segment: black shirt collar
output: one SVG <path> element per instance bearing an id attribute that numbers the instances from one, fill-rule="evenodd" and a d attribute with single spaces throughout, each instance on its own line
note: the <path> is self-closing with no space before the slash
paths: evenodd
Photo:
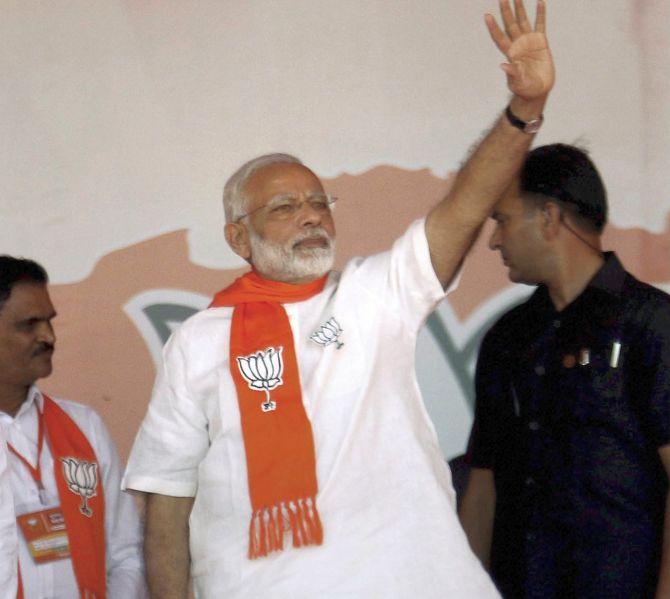
<path id="1" fill-rule="evenodd" d="M 604 262 L 582 293 L 570 303 L 573 304 L 585 296 L 590 295 L 595 291 L 605 292 L 615 297 L 620 297 L 623 288 L 626 276 L 626 272 L 623 268 L 618 258 L 614 252 L 603 252 Z M 543 284 L 533 294 L 529 301 L 530 305 L 541 313 L 555 313 L 556 311 L 547 289 Z"/>
<path id="2" fill-rule="evenodd" d="M 604 252 L 605 262 L 593 278 L 586 289 L 592 288 L 601 290 L 617 296 L 621 294 L 626 277 L 626 273 L 614 252 Z"/>

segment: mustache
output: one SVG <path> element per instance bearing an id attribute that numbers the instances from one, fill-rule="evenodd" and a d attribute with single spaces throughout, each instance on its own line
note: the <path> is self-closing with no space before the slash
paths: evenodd
<path id="1" fill-rule="evenodd" d="M 293 238 L 292 243 L 293 247 L 305 240 L 318 239 L 327 239 L 329 248 L 332 243 L 332 239 L 326 230 L 322 227 L 317 227 L 298 234 Z"/>
<path id="2" fill-rule="evenodd" d="M 53 352 L 55 349 L 55 344 L 47 342 L 40 342 L 38 346 L 33 353 L 33 357 L 36 357 L 45 353 L 49 352 Z"/>

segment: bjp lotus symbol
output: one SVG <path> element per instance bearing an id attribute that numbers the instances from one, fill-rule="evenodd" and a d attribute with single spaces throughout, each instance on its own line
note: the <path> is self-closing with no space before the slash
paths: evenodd
<path id="1" fill-rule="evenodd" d="M 270 399 L 270 391 L 283 384 L 282 378 L 283 368 L 282 353 L 283 347 L 275 348 L 271 347 L 264 351 L 259 351 L 253 354 L 243 357 L 236 358 L 240 372 L 247 382 L 250 389 L 257 391 L 263 391 L 266 395 L 266 401 L 261 404 L 262 412 L 274 411 L 277 403 Z"/>
<path id="2" fill-rule="evenodd" d="M 97 468 L 97 464 L 93 462 L 88 462 L 70 457 L 68 458 L 61 458 L 64 476 L 70 491 L 81 496 L 82 502 L 79 508 L 80 512 L 87 517 L 91 517 L 93 513 L 92 509 L 88 505 L 88 499 L 96 495 L 96 489 L 98 481 Z"/>
<path id="3" fill-rule="evenodd" d="M 336 343 L 336 349 L 340 349 L 345 343 L 339 341 L 339 338 L 343 331 L 336 319 L 332 317 L 310 336 L 310 339 L 316 343 L 325 347 L 333 343 Z"/>

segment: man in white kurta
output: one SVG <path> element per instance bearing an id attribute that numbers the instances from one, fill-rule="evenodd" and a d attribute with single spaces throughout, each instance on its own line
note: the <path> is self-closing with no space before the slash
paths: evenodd
<path id="1" fill-rule="evenodd" d="M 15 599 L 17 584 L 17 540 L 16 523 L 11 489 L 10 474 L 7 458 L 6 443 L 1 429 L 0 432 L 0 599 Z"/>
<path id="2" fill-rule="evenodd" d="M 341 274 L 332 273 L 323 292 L 307 301 L 285 305 L 295 340 L 306 412 L 311 423 L 316 446 L 319 509 L 324 527 L 323 546 L 287 550 L 263 559 L 250 560 L 246 558 L 249 522 L 249 495 L 238 404 L 229 368 L 228 343 L 233 308 L 209 309 L 190 318 L 169 341 L 151 405 L 132 452 L 124 482 L 127 487 L 153 493 L 196 497 L 190 521 L 194 583 L 198 596 L 211 597 L 441 597 L 496 597 L 491 582 L 472 553 L 457 521 L 449 472 L 438 446 L 436 434 L 422 402 L 414 372 L 414 348 L 419 327 L 445 293 L 431 266 L 424 221 L 417 221 L 388 253 L 350 262 Z M 335 335 L 317 335 L 329 322 Z"/>
<path id="3" fill-rule="evenodd" d="M 236 370 L 238 366 L 249 383 L 255 375 L 284 383 L 276 372 L 244 372 L 245 354 L 230 355 L 231 319 L 237 323 L 233 340 L 252 322 L 251 312 L 224 307 L 211 308 L 189 319 L 169 340 L 148 412 L 135 442 L 122 485 L 143 492 L 147 500 L 145 553 L 150 593 L 162 599 L 187 597 L 189 570 L 197 597 L 246 599 L 355 598 L 497 598 L 497 591 L 470 549 L 456 517 L 450 475 L 439 450 L 436 435 L 422 402 L 414 373 L 416 333 L 432 309 L 443 298 L 477 232 L 496 201 L 517 172 L 539 124 L 546 97 L 553 84 L 553 65 L 544 34 L 544 5 L 540 3 L 534 31 L 519 2 L 515 14 L 503 3 L 504 34 L 489 15 L 486 20 L 494 41 L 512 63 L 505 66 L 513 97 L 508 107 L 462 168 L 449 194 L 424 219 L 414 223 L 389 252 L 350 262 L 341 274 L 331 272 L 321 292 L 300 301 L 253 299 L 241 301 L 280 302 L 288 318 L 299 375 L 299 396 L 313 436 L 317 486 L 316 503 L 323 528 L 323 542 L 297 548 L 285 542 L 283 550 L 250 560 L 247 554 L 252 508 L 249 490 L 261 483 L 247 463 L 254 440 L 245 415 L 250 409 Z M 335 230 L 330 208 L 335 200 L 326 194 L 319 179 L 295 157 L 274 153 L 246 162 L 228 181 L 224 189 L 225 235 L 231 248 L 254 267 L 256 283 L 265 290 L 277 283 L 303 290 L 319 282 L 332 266 Z M 295 428 L 276 426 L 284 435 L 299 434 Z M 268 345 L 244 349 L 269 354 Z M 268 396 L 262 412 L 275 409 Z M 262 419 L 260 394 L 256 416 Z M 264 320 L 261 331 L 273 329 Z M 294 475 L 288 472 L 280 487 Z"/>
<path id="4" fill-rule="evenodd" d="M 83 581 L 77 579 L 71 555 L 73 547 L 81 548 L 83 556 L 99 556 L 101 587 L 108 599 L 138 599 L 146 595 L 141 547 L 141 532 L 133 498 L 120 491 L 121 466 L 115 447 L 101 419 L 91 408 L 71 401 L 54 399 L 57 409 L 64 414 L 56 423 L 46 414 L 44 397 L 34 382 L 51 374 L 56 338 L 52 322 L 56 315 L 47 290 L 48 276 L 40 265 L 30 260 L 4 255 L 0 257 L 0 436 L 2 440 L 1 465 L 7 463 L 1 478 L 2 518 L 10 505 L 15 526 L 0 541 L 3 570 L 9 563 L 16 577 L 17 536 L 20 580 L 25 598 L 69 599 L 80 596 Z M 69 494 L 75 483 L 96 499 L 96 510 L 79 510 L 82 521 L 100 523 L 101 536 L 86 535 L 85 528 L 69 529 L 66 501 L 59 493 L 56 477 L 64 470 L 63 464 L 54 457 L 54 447 L 62 447 L 64 438 L 70 444 L 68 461 L 75 462 L 84 442 L 92 448 L 95 461 L 88 464 L 77 461 L 77 473 L 68 480 Z M 79 572 L 93 572 L 90 561 L 79 561 Z M 81 478 L 82 468 L 95 467 L 95 476 Z M 104 517 L 97 517 L 104 503 Z"/>
<path id="5" fill-rule="evenodd" d="M 57 398 L 53 398 L 82 431 L 94 450 L 100 466 L 100 481 L 104 490 L 105 506 L 105 538 L 107 581 L 107 596 L 111 599 L 139 599 L 145 596 L 144 574 L 141 552 L 141 533 L 138 516 L 132 497 L 120 491 L 121 465 L 115 446 L 103 422 L 94 410 L 82 404 Z M 22 537 L 18 546 L 24 597 L 70 598 L 79 596 L 76 578 L 70 558 L 39 564 L 35 563 Z M 46 499 L 42 504 L 36 485 L 27 468 L 12 452 L 8 453 L 11 471 L 11 486 L 16 514 L 29 513 L 60 505 L 54 473 L 53 457 L 48 443 L 44 443 L 40 458 L 40 464 Z M 43 412 L 43 395 L 35 385 L 29 389 L 26 399 L 14 417 L 0 410 L 0 427 L 7 441 L 32 464 L 37 463 L 38 411 Z"/>

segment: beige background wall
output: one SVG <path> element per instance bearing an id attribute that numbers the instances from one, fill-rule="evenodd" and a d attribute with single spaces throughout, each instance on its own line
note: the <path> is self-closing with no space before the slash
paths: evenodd
<path id="1" fill-rule="evenodd" d="M 446 191 L 452 174 L 471 145 L 507 101 L 499 57 L 489 40 L 481 16 L 497 4 L 486 0 L 401 0 L 165 1 L 42 2 L 23 0 L 2 2 L 0 86 L 0 251 L 37 258 L 50 271 L 58 311 L 56 373 L 42 384 L 48 391 L 95 405 L 103 415 L 125 456 L 148 401 L 162 334 L 239 273 L 242 266 L 222 242 L 220 192 L 224 179 L 245 159 L 266 151 L 285 150 L 299 154 L 342 199 L 336 213 L 340 265 L 350 256 L 385 249 L 412 219 L 423 214 Z M 618 249 L 630 270 L 661 287 L 670 286 L 670 67 L 670 0 L 548 0 L 550 30 L 559 76 L 538 143 L 577 142 L 589 147 L 609 187 L 612 219 L 605 244 Z M 460 290 L 441 305 L 420 338 L 417 362 L 419 376 L 446 456 L 462 452 L 471 419 L 469 384 L 478 334 L 493 316 L 529 289 L 509 286 L 499 259 L 480 242 L 467 262 Z"/>

